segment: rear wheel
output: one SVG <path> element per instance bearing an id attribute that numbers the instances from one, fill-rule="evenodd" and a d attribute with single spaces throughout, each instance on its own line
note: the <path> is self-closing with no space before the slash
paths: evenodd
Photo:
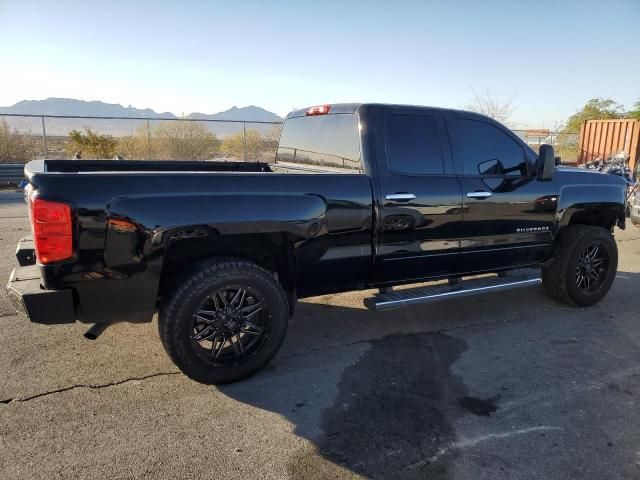
<path id="1" fill-rule="evenodd" d="M 590 306 L 601 300 L 609 290 L 616 275 L 618 259 L 617 246 L 610 232 L 602 227 L 583 225 L 571 225 L 560 240 L 555 257 L 550 264 L 542 268 L 542 278 L 545 289 L 550 296 L 565 303 L 576 306 Z"/>
<path id="2" fill-rule="evenodd" d="M 161 310 L 159 318 L 160 337 L 167 352 L 177 366 L 189 377 L 202 383 L 215 384 L 230 383 L 250 376 L 268 363 L 278 350 L 285 336 L 289 314 L 289 307 L 285 293 L 280 285 L 271 274 L 254 263 L 239 259 L 221 258 L 199 264 L 184 278 L 175 292 Z"/>

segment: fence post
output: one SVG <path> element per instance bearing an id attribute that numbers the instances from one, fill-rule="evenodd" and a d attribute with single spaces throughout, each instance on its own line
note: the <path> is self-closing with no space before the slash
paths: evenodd
<path id="1" fill-rule="evenodd" d="M 42 117 L 41 115 L 42 133 L 43 144 L 44 150 L 44 157 L 47 158 L 48 156 L 47 138 L 46 133 L 45 119 L 44 114 Z"/>
<path id="2" fill-rule="evenodd" d="M 243 122 L 243 132 L 244 152 L 244 162 L 248 161 L 247 160 L 247 147 L 246 128 L 246 122 Z"/>
<path id="3" fill-rule="evenodd" d="M 150 160 L 151 160 L 151 151 L 150 132 L 150 126 L 148 118 L 146 121 L 147 131 L 148 148 L 148 152 L 147 159 Z"/>

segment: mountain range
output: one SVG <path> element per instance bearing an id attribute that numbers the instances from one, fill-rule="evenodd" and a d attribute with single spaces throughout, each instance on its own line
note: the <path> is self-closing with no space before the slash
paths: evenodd
<path id="1" fill-rule="evenodd" d="M 120 117 L 139 117 L 151 119 L 165 118 L 176 119 L 181 118 L 205 120 L 243 120 L 249 122 L 283 122 L 282 118 L 276 114 L 257 106 L 233 107 L 225 111 L 211 114 L 195 112 L 183 117 L 178 117 L 170 112 L 158 113 L 149 108 L 142 109 L 97 101 L 88 101 L 66 98 L 49 98 L 44 100 L 24 100 L 8 107 L 0 107 L 0 114 L 64 115 L 75 116 Z M 108 133 L 112 135 L 128 135 L 145 124 L 145 120 L 128 120 L 110 119 L 104 120 L 61 118 L 48 119 L 46 121 L 47 135 L 66 135 L 70 129 L 91 128 L 102 133 Z M 39 132 L 41 128 L 40 119 L 13 117 L 4 117 L 15 129 Z M 220 136 L 226 136 L 242 130 L 242 124 L 211 122 L 207 123 L 210 130 Z M 271 126 L 247 123 L 247 129 L 256 129 L 262 132 L 268 130 Z"/>

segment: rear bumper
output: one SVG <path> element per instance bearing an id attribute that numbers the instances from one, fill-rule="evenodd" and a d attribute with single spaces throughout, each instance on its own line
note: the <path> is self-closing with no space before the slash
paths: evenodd
<path id="1" fill-rule="evenodd" d="M 25 237 L 19 240 L 16 250 L 16 257 L 20 266 L 24 266 L 33 265 L 36 263 L 35 255 L 34 244 L 32 237 Z"/>
<path id="2" fill-rule="evenodd" d="M 41 285 L 40 271 L 37 265 L 31 265 L 14 268 L 6 288 L 10 298 L 18 309 L 26 314 L 32 323 L 54 324 L 75 323 L 76 315 L 72 290 L 67 289 L 57 290 L 45 290 Z"/>
<path id="3" fill-rule="evenodd" d="M 111 323 L 117 321 L 122 322 L 141 323 L 151 321 L 156 310 L 157 290 L 157 282 L 145 271 L 126 276 L 119 277 L 115 275 L 94 275 L 90 272 L 72 272 L 73 281 L 61 282 L 54 266 L 37 266 L 32 237 L 26 237 L 20 240 L 16 250 L 16 257 L 20 266 L 14 269 L 6 288 L 10 298 L 19 310 L 25 313 L 31 322 L 46 324 L 63 324 L 78 321 L 85 323 Z M 45 289 L 44 284 L 62 286 L 56 289 Z M 50 284 L 47 280 L 47 275 L 52 276 Z"/>

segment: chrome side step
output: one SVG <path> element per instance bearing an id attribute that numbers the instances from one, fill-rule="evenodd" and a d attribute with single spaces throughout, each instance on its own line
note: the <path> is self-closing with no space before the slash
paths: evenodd
<path id="1" fill-rule="evenodd" d="M 538 275 L 520 275 L 482 277 L 465 280 L 453 284 L 443 283 L 425 287 L 420 287 L 377 294 L 364 300 L 364 305 L 371 310 L 378 311 L 403 307 L 445 299 L 512 289 L 536 285 L 542 282 Z"/>

